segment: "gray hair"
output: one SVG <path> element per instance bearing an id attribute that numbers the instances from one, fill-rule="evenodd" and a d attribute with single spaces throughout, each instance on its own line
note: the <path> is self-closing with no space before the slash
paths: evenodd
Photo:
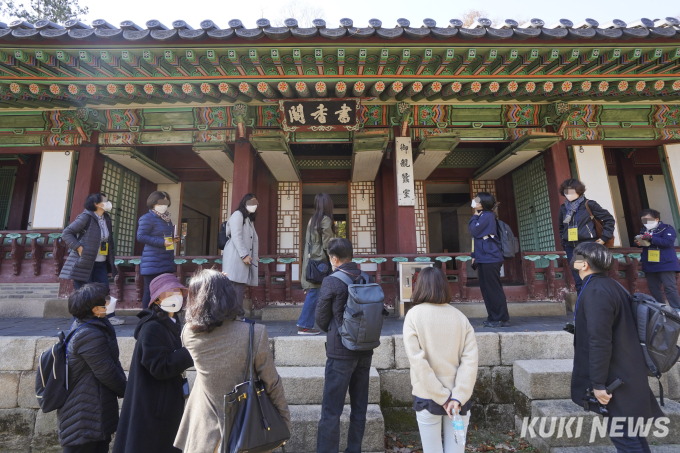
<path id="1" fill-rule="evenodd" d="M 211 269 L 203 270 L 192 277 L 188 286 L 189 293 L 187 300 L 186 317 L 187 327 L 196 332 L 210 332 L 216 327 L 222 325 L 223 321 L 235 319 L 238 313 L 238 309 L 236 293 L 232 283 L 223 273 Z"/>
<path id="2" fill-rule="evenodd" d="M 582 256 L 583 258 L 596 273 L 601 273 L 608 272 L 613 266 L 613 257 L 611 253 L 604 245 L 594 242 L 586 242 L 578 245 L 573 252 L 573 256 Z"/>

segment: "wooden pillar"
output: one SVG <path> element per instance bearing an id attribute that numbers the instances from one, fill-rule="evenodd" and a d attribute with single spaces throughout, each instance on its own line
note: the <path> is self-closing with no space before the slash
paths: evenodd
<path id="1" fill-rule="evenodd" d="M 239 139 L 234 146 L 234 174 L 232 202 L 232 212 L 238 208 L 240 202 L 245 195 L 249 193 L 253 193 L 255 189 L 255 154 L 249 141 L 245 140 L 241 141 Z"/>
<path id="2" fill-rule="evenodd" d="M 496 196 L 497 200 L 500 204 L 498 210 L 498 215 L 499 219 L 508 224 L 514 233 L 519 231 L 512 178 L 512 174 L 509 173 L 495 181 Z M 523 278 L 521 254 L 517 254 L 514 259 L 505 260 L 505 275 L 514 282 L 521 282 Z"/>
<path id="3" fill-rule="evenodd" d="M 415 206 L 398 206 L 398 199 L 396 179 L 399 169 L 398 162 L 396 162 L 397 157 L 397 153 L 392 150 L 390 158 L 393 164 L 394 186 L 394 191 L 390 201 L 396 204 L 396 220 L 395 224 L 397 231 L 397 253 L 402 254 L 413 254 L 417 253 L 416 223 Z"/>
<path id="4" fill-rule="evenodd" d="M 634 237 L 642 228 L 642 223 L 639 214 L 642 209 L 642 205 L 638 183 L 634 168 L 634 164 L 631 153 L 627 156 L 620 150 L 612 150 L 614 160 L 617 170 L 617 175 L 625 218 L 626 225 L 630 243 L 632 246 Z"/>
<path id="5" fill-rule="evenodd" d="M 259 202 L 257 219 L 255 223 L 255 227 L 259 241 L 259 254 L 264 255 L 272 253 L 275 247 L 270 240 L 270 229 L 272 221 L 276 225 L 276 215 L 272 216 L 271 211 L 272 204 L 275 208 L 277 204 L 276 194 L 272 197 L 270 177 L 270 171 L 261 159 L 257 159 L 256 168 L 255 194 Z"/>
<path id="6" fill-rule="evenodd" d="M 72 205 L 69 223 L 75 220 L 76 217 L 83 212 L 83 206 L 88 195 L 94 193 L 101 191 L 101 187 L 104 167 L 104 156 L 98 151 L 97 147 L 83 147 L 79 152 L 78 162 L 76 174 L 76 179 L 73 194 Z"/>
<path id="7" fill-rule="evenodd" d="M 382 171 L 379 171 L 374 182 L 375 194 L 375 209 L 376 241 L 377 254 L 383 254 L 387 253 L 385 250 L 385 227 L 384 216 L 383 183 Z"/>
<path id="8" fill-rule="evenodd" d="M 550 201 L 551 214 L 554 233 L 556 250 L 563 250 L 559 233 L 558 217 L 560 208 L 565 199 L 559 192 L 559 186 L 563 181 L 572 177 L 567 148 L 565 142 L 559 142 L 543 153 L 546 176 L 548 183 L 548 190 Z"/>
<path id="9" fill-rule="evenodd" d="M 384 225 L 390 225 L 389 228 L 378 229 L 378 235 L 383 235 L 384 246 L 383 250 L 385 254 L 394 254 L 398 253 L 398 247 L 397 243 L 398 235 L 398 229 L 396 224 L 397 214 L 396 209 L 397 205 L 394 163 L 394 158 L 390 159 L 384 159 L 379 172 L 381 176 L 382 184 L 382 194 L 381 201 Z"/>
<path id="10" fill-rule="evenodd" d="M 38 177 L 40 158 L 40 154 L 32 154 L 27 162 L 18 166 L 10 206 L 7 228 L 9 230 L 26 230 L 28 226 L 29 216 L 35 183 Z"/>

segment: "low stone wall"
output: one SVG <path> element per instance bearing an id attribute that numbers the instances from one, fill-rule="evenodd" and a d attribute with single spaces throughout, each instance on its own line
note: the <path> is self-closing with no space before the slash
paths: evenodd
<path id="1" fill-rule="evenodd" d="M 56 411 L 46 415 L 40 411 L 34 393 L 34 385 L 39 354 L 54 344 L 55 337 L 0 337 L 0 451 L 27 452 L 60 452 L 56 438 Z M 515 360 L 536 359 L 560 359 L 573 357 L 572 336 L 564 332 L 534 332 L 512 333 L 481 332 L 476 334 L 479 351 L 479 373 L 473 396 L 472 420 L 477 426 L 499 429 L 512 429 L 515 412 L 512 364 Z M 381 337 L 381 347 L 375 350 L 373 364 L 380 376 L 380 400 L 387 430 L 414 429 L 416 425 L 412 404 L 409 363 L 404 350 L 402 335 Z M 321 367 L 325 365 L 325 337 L 277 337 L 269 340 L 278 367 Z M 136 340 L 130 337 L 118 338 L 123 368 L 128 371 Z M 190 381 L 194 380 L 195 372 L 189 372 Z M 290 404 L 305 404 L 291 400 Z"/>

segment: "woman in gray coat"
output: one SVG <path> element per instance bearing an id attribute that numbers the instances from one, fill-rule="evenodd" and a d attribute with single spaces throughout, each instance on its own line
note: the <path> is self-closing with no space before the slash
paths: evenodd
<path id="1" fill-rule="evenodd" d="M 298 329 L 298 335 L 317 335 L 321 332 L 314 328 L 315 314 L 319 296 L 319 290 L 321 283 L 309 282 L 306 278 L 307 267 L 310 260 L 327 262 L 330 270 L 329 258 L 327 252 L 328 242 L 334 237 L 336 232 L 333 220 L 333 203 L 329 194 L 320 193 L 315 196 L 315 212 L 308 225 L 305 240 L 305 246 L 301 271 L 301 284 L 306 293 L 303 309 L 297 323 Z"/>
<path id="2" fill-rule="evenodd" d="M 228 241 L 223 251 L 223 270 L 231 281 L 236 292 L 240 316 L 244 315 L 243 306 L 245 286 L 258 286 L 258 237 L 254 225 L 258 203 L 254 194 L 249 193 L 244 196 L 240 203 L 238 208 L 231 216 L 227 222 L 226 229 L 226 234 Z"/>
<path id="3" fill-rule="evenodd" d="M 87 196 L 84 206 L 85 210 L 71 223 L 62 231 L 62 239 L 70 249 L 70 253 L 61 271 L 59 278 L 72 280 L 76 291 L 87 283 L 102 283 L 109 289 L 109 273 L 114 279 L 117 273 L 115 265 L 114 246 L 111 218 L 108 213 L 112 208 L 112 204 L 103 193 L 94 193 Z M 120 325 L 124 323 L 123 319 L 115 318 L 115 312 L 107 315 L 112 325 Z"/>
<path id="4" fill-rule="evenodd" d="M 236 302 L 236 295 L 232 284 L 226 276 L 216 270 L 203 270 L 192 278 L 189 285 L 186 313 L 186 326 L 182 334 L 182 342 L 193 358 L 196 371 L 196 378 L 189 398 L 186 405 L 174 446 L 188 453 L 214 453 L 219 445 L 224 428 L 224 395 L 232 392 L 237 385 L 243 382 L 248 358 L 250 323 L 236 320 L 239 307 Z M 254 335 L 254 364 L 257 376 L 263 382 L 267 395 L 290 429 L 290 413 L 285 399 L 283 385 L 274 363 L 273 355 L 269 347 L 266 328 L 256 323 Z"/>

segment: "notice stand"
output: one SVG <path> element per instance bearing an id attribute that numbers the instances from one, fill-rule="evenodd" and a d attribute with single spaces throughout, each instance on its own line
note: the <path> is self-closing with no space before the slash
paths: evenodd
<path id="1" fill-rule="evenodd" d="M 400 320 L 404 318 L 406 311 L 405 304 L 410 303 L 414 284 L 417 280 L 418 273 L 424 268 L 433 266 L 433 262 L 398 262 L 399 276 L 399 295 L 398 308 Z"/>

